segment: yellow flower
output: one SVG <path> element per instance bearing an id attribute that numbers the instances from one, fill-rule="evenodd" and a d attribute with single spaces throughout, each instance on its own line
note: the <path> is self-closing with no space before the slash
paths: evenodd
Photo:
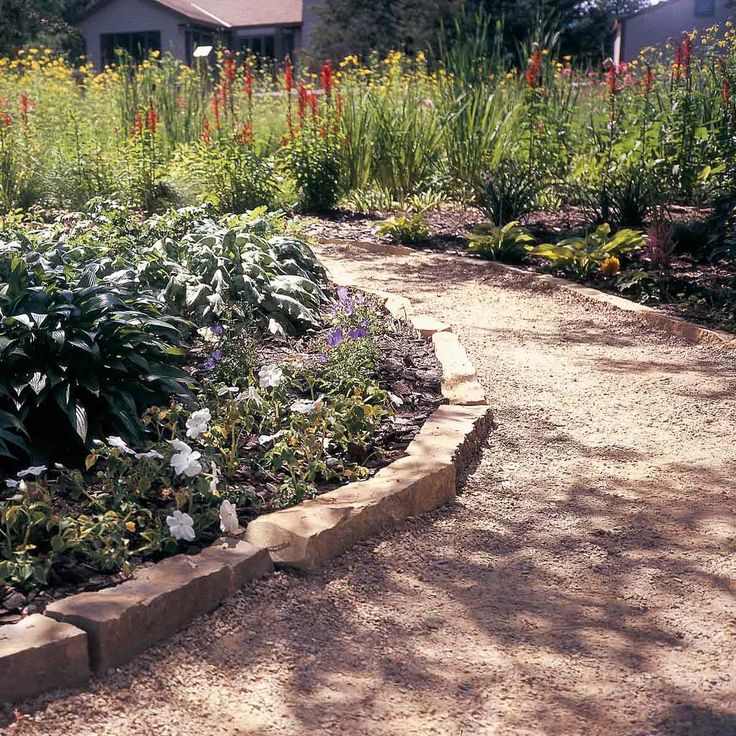
<path id="1" fill-rule="evenodd" d="M 127 521 L 125 525 L 126 529 L 133 534 L 136 530 L 136 526 L 134 522 L 130 521 Z"/>
<path id="2" fill-rule="evenodd" d="M 615 256 L 611 256 L 603 260 L 600 266 L 600 270 L 604 275 L 609 276 L 613 276 L 620 272 L 620 263 L 619 259 Z"/>

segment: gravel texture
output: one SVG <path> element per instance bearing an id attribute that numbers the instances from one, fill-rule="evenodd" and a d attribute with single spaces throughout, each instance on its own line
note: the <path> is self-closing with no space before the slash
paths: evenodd
<path id="1" fill-rule="evenodd" d="M 647 327 L 629 315 L 488 264 L 428 254 L 389 257 L 333 247 L 319 250 L 329 265 L 374 287 L 408 295 L 420 311 L 452 324 L 474 363 L 495 410 L 497 429 L 454 506 L 408 522 L 403 528 L 351 550 L 320 575 L 301 577 L 282 573 L 252 585 L 170 641 L 80 691 L 59 693 L 22 705 L 8 734 L 294 735 L 299 734 L 493 736 L 723 736 L 736 734 L 736 546 L 734 353 L 712 347 L 693 346 Z"/>

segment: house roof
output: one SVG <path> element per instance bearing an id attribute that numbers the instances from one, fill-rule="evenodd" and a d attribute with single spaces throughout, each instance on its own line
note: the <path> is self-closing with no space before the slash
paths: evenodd
<path id="1" fill-rule="evenodd" d="M 194 22 L 229 28 L 240 27 L 297 24 L 302 22 L 302 0 L 149 0 Z M 84 17 L 88 17 L 113 0 L 103 0 L 93 6 Z"/>

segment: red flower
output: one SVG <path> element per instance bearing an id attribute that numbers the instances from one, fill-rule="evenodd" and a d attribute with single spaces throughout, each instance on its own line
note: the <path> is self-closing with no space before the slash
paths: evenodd
<path id="1" fill-rule="evenodd" d="M 284 88 L 287 93 L 289 93 L 293 90 L 294 80 L 293 72 L 293 68 L 289 60 L 287 59 L 284 72 Z"/>
<path id="2" fill-rule="evenodd" d="M 725 105 L 728 106 L 730 102 L 731 98 L 731 89 L 728 80 L 724 78 L 722 85 L 722 99 Z"/>
<path id="3" fill-rule="evenodd" d="M 298 102 L 297 113 L 300 120 L 303 120 L 305 115 L 307 105 L 309 101 L 309 93 L 304 84 L 300 82 L 298 86 Z"/>
<path id="4" fill-rule="evenodd" d="M 11 115 L 5 110 L 0 110 L 0 124 L 4 127 L 8 127 L 12 125 L 13 119 Z"/>
<path id="5" fill-rule="evenodd" d="M 231 58 L 229 51 L 225 51 L 225 57 L 224 66 L 225 76 L 227 80 L 232 81 L 236 78 L 236 64 L 235 60 Z"/>
<path id="6" fill-rule="evenodd" d="M 23 124 L 26 125 L 28 124 L 28 116 L 29 112 L 35 108 L 35 106 L 28 97 L 25 92 L 21 94 L 20 101 L 20 113 Z"/>
<path id="7" fill-rule="evenodd" d="M 321 82 L 324 93 L 329 97 L 332 92 L 334 83 L 333 70 L 331 63 L 328 59 L 322 66 L 321 71 Z"/>
<path id="8" fill-rule="evenodd" d="M 692 41 L 689 34 L 685 36 L 682 47 L 682 64 L 684 68 L 684 73 L 686 77 L 689 72 L 692 56 Z"/>
<path id="9" fill-rule="evenodd" d="M 308 97 L 308 101 L 311 108 L 312 116 L 317 118 L 318 110 L 318 99 L 316 93 L 309 93 Z"/>
<path id="10" fill-rule="evenodd" d="M 141 113 L 136 113 L 132 130 L 131 131 L 131 136 L 136 137 L 142 135 L 143 129 L 143 121 Z"/>
<path id="11" fill-rule="evenodd" d="M 212 136 L 209 122 L 205 117 L 202 127 L 202 131 L 201 138 L 204 143 L 208 145 L 212 143 Z"/>
<path id="12" fill-rule="evenodd" d="M 611 64 L 608 68 L 606 74 L 606 79 L 608 88 L 611 95 L 615 95 L 619 91 L 617 87 L 617 69 L 615 65 Z"/>
<path id="13" fill-rule="evenodd" d="M 251 124 L 244 124 L 238 133 L 236 137 L 241 146 L 248 146 L 252 144 L 253 140 L 253 128 Z"/>
<path id="14" fill-rule="evenodd" d="M 250 101 L 251 97 L 252 99 L 254 78 L 250 66 L 248 66 L 245 73 L 244 80 L 244 91 Z"/>
<path id="15" fill-rule="evenodd" d="M 228 94 L 229 96 L 228 85 L 226 81 L 221 84 L 220 91 L 220 95 L 223 113 L 227 118 Z"/>
<path id="16" fill-rule="evenodd" d="M 149 102 L 149 107 L 147 111 L 146 118 L 146 126 L 149 133 L 154 134 L 156 133 L 157 125 L 159 119 L 155 109 L 152 102 Z"/>
<path id="17" fill-rule="evenodd" d="M 531 88 L 535 88 L 539 86 L 541 80 L 542 62 L 543 58 L 540 49 L 535 44 L 532 55 L 529 61 L 525 76 L 527 87 Z"/>

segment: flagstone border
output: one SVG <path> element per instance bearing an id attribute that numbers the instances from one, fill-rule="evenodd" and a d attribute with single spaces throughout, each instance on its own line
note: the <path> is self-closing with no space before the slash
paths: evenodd
<path id="1" fill-rule="evenodd" d="M 467 466 L 479 451 L 493 425 L 491 409 L 463 347 L 448 325 L 426 317 L 413 316 L 410 300 L 392 294 L 373 292 L 396 318 L 408 319 L 423 337 L 431 341 L 443 369 L 442 392 L 448 402 L 432 414 L 407 448 L 404 456 L 378 471 L 369 481 L 353 482 L 291 508 L 259 516 L 246 527 L 244 538 L 224 538 L 196 555 L 179 554 L 142 570 L 130 580 L 111 588 L 71 596 L 50 604 L 43 614 L 33 614 L 17 624 L 0 628 L 0 702 L 16 702 L 53 689 L 78 686 L 94 675 L 125 663 L 145 649 L 184 628 L 197 617 L 213 609 L 248 582 L 271 573 L 277 567 L 311 572 L 359 541 L 400 524 L 409 517 L 430 511 L 455 500 L 458 472 Z"/>

